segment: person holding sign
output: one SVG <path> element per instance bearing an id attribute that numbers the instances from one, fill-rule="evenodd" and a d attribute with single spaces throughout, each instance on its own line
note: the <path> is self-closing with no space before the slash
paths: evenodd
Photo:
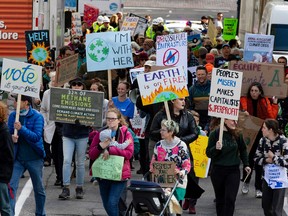
<path id="1" fill-rule="evenodd" d="M 209 137 L 208 145 L 206 151 L 207 156 L 211 158 L 213 166 L 211 172 L 211 179 L 215 194 L 216 198 L 216 206 L 217 216 L 232 216 L 234 213 L 235 203 L 240 183 L 240 160 L 242 160 L 244 168 L 247 173 L 251 172 L 248 161 L 248 157 L 245 143 L 242 136 L 237 129 L 235 120 L 224 119 L 223 140 L 219 141 L 220 130 L 218 128 L 212 131 Z"/>
<path id="2" fill-rule="evenodd" d="M 15 155 L 13 172 L 12 177 L 10 181 L 10 185 L 14 196 L 14 199 L 10 198 L 10 203 L 12 214 L 10 215 L 15 215 L 15 210 L 16 198 L 19 181 L 25 170 L 28 170 L 32 181 L 36 205 L 35 214 L 41 216 L 45 216 L 45 204 L 46 196 L 42 178 L 45 153 L 44 148 L 42 136 L 43 137 L 44 118 L 38 111 L 32 108 L 32 98 L 23 94 L 21 97 L 21 101 L 17 101 L 20 103 L 20 112 L 19 121 L 15 122 L 16 116 L 16 112 L 12 112 L 9 117 L 8 122 L 9 131 L 12 136 L 12 139 L 14 143 Z M 15 136 L 14 132 L 15 128 L 17 130 L 17 134 Z"/>
<path id="3" fill-rule="evenodd" d="M 150 165 L 150 170 L 153 174 L 153 163 L 156 161 L 171 161 L 175 162 L 176 166 L 175 170 L 175 174 L 179 175 L 179 177 L 183 178 L 183 184 L 179 184 L 176 189 L 174 193 L 175 197 L 179 201 L 183 200 L 186 192 L 187 180 L 187 175 L 190 171 L 191 167 L 190 159 L 187 146 L 181 139 L 176 136 L 179 132 L 179 127 L 176 122 L 172 120 L 167 120 L 165 119 L 161 121 L 161 127 L 160 132 L 162 140 L 156 143 Z"/>
<path id="4" fill-rule="evenodd" d="M 252 115 L 256 117 L 260 118 L 264 120 L 267 118 L 271 118 L 276 119 L 278 112 L 278 100 L 275 96 L 271 101 L 269 98 L 265 97 L 262 85 L 258 82 L 253 82 L 248 89 L 247 96 L 242 96 L 240 99 L 240 110 L 244 111 L 246 115 Z M 261 131 L 259 131 L 249 153 L 249 166 L 254 167 L 255 169 L 255 183 L 256 195 L 255 193 L 256 198 L 262 198 L 262 185 L 261 181 L 262 171 L 262 167 L 255 164 L 255 167 L 254 166 L 254 157 L 259 141 L 262 136 Z M 249 184 L 251 177 L 252 171 L 247 178 L 246 182 L 244 182 L 242 189 L 242 194 L 247 194 L 249 191 Z M 243 172 L 243 181 L 246 177 L 247 172 Z"/>
<path id="5" fill-rule="evenodd" d="M 279 123 L 274 119 L 266 119 L 263 125 L 262 130 L 263 136 L 260 141 L 254 159 L 256 164 L 263 166 L 264 171 L 265 175 L 262 184 L 263 195 L 262 200 L 262 207 L 264 211 L 265 216 L 281 216 L 284 203 L 285 191 L 285 187 L 288 187 L 287 172 L 286 168 L 288 168 L 288 140 L 282 133 L 279 129 Z"/>
<path id="6" fill-rule="evenodd" d="M 100 133 L 97 133 L 93 139 L 89 152 L 89 156 L 91 160 L 95 160 L 99 157 L 103 157 L 104 161 L 105 160 L 109 159 L 109 155 L 114 155 L 124 157 L 124 162 L 122 170 L 122 176 L 120 181 L 112 180 L 105 179 L 100 177 L 97 178 L 98 184 L 99 182 L 100 193 L 105 210 L 109 216 L 119 216 L 119 211 L 118 204 L 120 200 L 121 195 L 125 188 L 127 183 L 127 180 L 131 178 L 130 160 L 133 155 L 134 147 L 133 138 L 126 125 L 125 119 L 124 118 L 119 110 L 115 108 L 110 108 L 107 113 L 106 119 L 108 128 L 112 131 L 111 136 L 113 140 L 118 142 L 118 145 L 130 143 L 127 147 L 123 148 L 118 148 L 117 145 L 110 145 L 112 139 L 107 139 L 104 141 L 100 141 Z M 103 153 L 102 156 L 99 154 Z"/>

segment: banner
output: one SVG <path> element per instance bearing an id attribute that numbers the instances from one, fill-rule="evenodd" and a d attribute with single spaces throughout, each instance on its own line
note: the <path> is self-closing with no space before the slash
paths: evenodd
<path id="1" fill-rule="evenodd" d="M 243 58 L 244 56 L 244 61 L 261 62 L 266 62 L 271 63 L 273 60 L 274 39 L 274 35 L 270 35 L 252 34 L 247 33 L 245 34 L 244 49 L 244 53 Z"/>
<path id="2" fill-rule="evenodd" d="M 240 101 L 242 81 L 242 77 L 243 73 L 238 71 L 234 71 L 223 69 L 213 68 L 212 73 L 211 90 L 210 90 L 208 110 L 208 115 L 216 117 L 229 119 L 238 120 L 239 111 L 240 105 Z"/>
<path id="3" fill-rule="evenodd" d="M 150 181 L 158 183 L 161 187 L 173 187 L 176 181 L 175 176 L 175 171 L 176 165 L 174 162 L 170 161 L 155 161 L 153 164 L 152 180 Z"/>
<path id="4" fill-rule="evenodd" d="M 124 163 L 124 157 L 115 155 L 109 155 L 108 159 L 106 160 L 103 159 L 103 154 L 100 154 L 100 155 L 95 161 L 92 166 L 92 176 L 94 177 L 98 177 L 102 179 L 106 179 L 116 181 L 120 181 L 122 178 L 122 171 Z"/>
<path id="5" fill-rule="evenodd" d="M 83 21 L 87 22 L 88 26 L 92 26 L 93 22 L 97 20 L 97 16 L 98 17 L 100 13 L 99 12 L 99 8 L 98 8 L 93 5 L 88 4 L 84 4 L 84 12 Z M 83 8 L 83 5 L 82 6 Z"/>
<path id="6" fill-rule="evenodd" d="M 75 54 L 73 55 L 57 61 L 56 65 L 56 75 L 55 86 L 62 86 L 67 82 L 74 78 L 75 78 L 76 74 L 77 74 L 78 60 L 78 54 Z"/>
<path id="7" fill-rule="evenodd" d="M 86 35 L 86 43 L 87 45 L 86 50 L 87 66 L 88 72 L 93 71 L 105 70 L 112 69 L 117 69 L 130 67 L 134 67 L 133 57 L 132 56 L 131 42 L 130 31 L 123 32 L 112 32 L 94 33 Z"/>
<path id="8" fill-rule="evenodd" d="M 50 52 L 50 48 L 49 31 L 47 30 L 37 30 L 33 31 L 25 31 L 26 48 L 27 54 L 27 62 L 33 64 L 44 66 L 46 62 L 50 62 L 51 61 Z"/>
<path id="9" fill-rule="evenodd" d="M 145 35 L 145 32 L 148 26 L 148 20 L 145 18 L 132 13 L 129 13 L 128 16 L 131 17 L 137 17 L 138 19 L 138 23 L 136 28 L 134 32 L 134 35 L 139 34 Z"/>
<path id="10" fill-rule="evenodd" d="M 121 31 L 130 31 L 131 36 L 132 36 L 136 35 L 134 33 L 136 29 L 138 22 L 139 18 L 137 17 L 125 17 L 124 21 L 121 28 Z"/>
<path id="11" fill-rule="evenodd" d="M 232 40 L 230 39 L 235 39 L 237 31 L 238 23 L 238 19 L 236 18 L 224 18 L 223 33 L 222 38 L 227 41 Z"/>
<path id="12" fill-rule="evenodd" d="M 187 87 L 187 79 L 182 67 L 172 67 L 174 68 L 169 68 L 151 72 L 137 75 L 138 84 L 139 83 L 143 84 L 138 86 L 139 88 L 143 105 L 147 105 L 171 100 L 178 98 L 183 98 L 189 96 L 189 93 Z"/>
<path id="13" fill-rule="evenodd" d="M 249 62 L 237 61 L 230 61 L 229 64 L 229 70 L 235 70 L 243 72 L 242 86 L 241 95 L 246 97 L 250 84 L 253 82 L 259 82 L 262 86 L 264 91 L 264 95 L 271 98 L 275 96 L 279 98 L 285 98 L 287 95 L 287 85 L 284 81 L 284 68 L 282 64 L 257 63 Z"/>
<path id="14" fill-rule="evenodd" d="M 185 75 L 187 71 L 187 33 L 185 32 L 186 33 L 171 34 L 167 35 L 157 36 L 156 41 L 156 65 L 159 66 L 182 66 L 184 67 Z"/>
<path id="15" fill-rule="evenodd" d="M 206 149 L 208 145 L 208 141 L 209 137 L 205 136 L 199 135 L 197 139 L 193 142 L 189 144 L 191 155 L 192 153 L 193 159 L 194 169 L 196 177 L 205 178 L 207 178 L 210 165 L 211 159 L 207 157 L 206 153 Z"/>
<path id="16" fill-rule="evenodd" d="M 80 13 L 72 13 L 72 20 L 71 31 L 71 35 L 74 36 L 74 35 L 80 37 L 83 35 L 81 21 L 81 17 Z"/>
<path id="17" fill-rule="evenodd" d="M 17 61 L 4 58 L 3 60 L 1 80 L 1 90 L 3 90 L 11 93 L 20 94 L 32 97 L 39 98 L 40 96 L 40 85 L 42 78 L 42 67 L 33 64 L 29 64 L 22 62 Z"/>
<path id="18" fill-rule="evenodd" d="M 78 10 L 82 16 L 85 9 L 85 5 L 88 4 L 94 7 L 100 8 L 99 9 L 99 14 L 104 14 L 111 15 L 116 13 L 121 10 L 121 0 L 78 0 Z M 94 20 L 95 21 L 97 18 Z"/>
<path id="19" fill-rule="evenodd" d="M 104 93 L 100 92 L 80 90 L 75 90 L 63 88 L 51 88 L 50 101 L 49 120 L 57 122 L 67 123 L 74 124 L 78 124 L 90 126 L 102 127 L 102 110 L 104 97 Z"/>
<path id="20" fill-rule="evenodd" d="M 131 82 L 133 85 L 133 83 L 136 79 L 138 74 L 143 74 L 144 72 L 144 67 L 140 67 L 142 68 L 138 68 L 130 69 L 129 73 Z"/>
<path id="21" fill-rule="evenodd" d="M 201 37 L 200 34 L 196 34 L 194 35 L 190 35 L 187 37 L 188 43 L 188 47 L 193 51 L 198 50 L 202 45 Z"/>

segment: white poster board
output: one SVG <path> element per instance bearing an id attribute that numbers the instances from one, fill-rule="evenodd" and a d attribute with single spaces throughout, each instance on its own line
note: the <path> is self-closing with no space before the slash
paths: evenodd
<path id="1" fill-rule="evenodd" d="M 78 3 L 78 12 L 81 13 L 82 16 L 84 12 L 84 4 L 88 4 L 93 6 L 99 8 L 99 14 L 103 14 L 106 13 L 107 15 L 111 15 L 116 13 L 120 11 L 121 9 L 121 0 L 79 0 Z"/>

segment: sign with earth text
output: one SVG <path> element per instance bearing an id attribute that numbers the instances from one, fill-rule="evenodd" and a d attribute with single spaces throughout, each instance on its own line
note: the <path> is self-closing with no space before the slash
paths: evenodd
<path id="1" fill-rule="evenodd" d="M 33 31 L 25 31 L 26 47 L 27 55 L 27 59 L 28 63 L 44 66 L 46 62 L 50 62 L 51 61 L 50 52 L 50 48 L 49 31 L 47 30 L 37 30 Z"/>
<path id="2" fill-rule="evenodd" d="M 74 124 L 78 124 L 90 126 L 102 127 L 102 110 L 104 97 L 104 93 L 100 92 L 80 90 L 75 90 L 63 88 L 51 88 L 50 101 L 49 120 L 57 122 L 67 123 Z"/>
<path id="3" fill-rule="evenodd" d="M 122 32 L 110 32 L 94 33 L 86 35 L 86 42 L 87 48 L 86 46 L 87 68 L 88 72 L 92 71 L 96 71 L 112 69 L 117 69 L 130 67 L 134 67 L 134 64 L 132 55 L 131 42 L 130 31 L 126 31 Z"/>
<path id="4" fill-rule="evenodd" d="M 39 98 L 40 89 L 40 85 L 42 78 L 42 67 L 35 65 L 8 59 L 3 58 L 3 62 L 1 80 L 1 90 L 16 94 L 20 94 L 32 97 Z"/>
<path id="5" fill-rule="evenodd" d="M 184 98 L 190 95 L 187 88 L 187 81 L 186 76 L 183 70 L 183 67 L 178 67 L 166 68 L 151 72 L 142 74 L 138 74 L 137 77 L 138 83 L 140 83 L 143 85 L 139 85 L 139 88 L 143 105 L 147 105 L 171 100 L 178 98 Z"/>
<path id="6" fill-rule="evenodd" d="M 262 86 L 264 91 L 264 95 L 271 98 L 275 96 L 279 98 L 285 98 L 287 94 L 287 85 L 284 81 L 284 68 L 282 64 L 257 63 L 240 61 L 231 61 L 229 64 L 229 69 L 243 72 L 242 88 L 241 93 L 242 96 L 247 96 L 248 89 L 252 82 L 259 82 Z"/>

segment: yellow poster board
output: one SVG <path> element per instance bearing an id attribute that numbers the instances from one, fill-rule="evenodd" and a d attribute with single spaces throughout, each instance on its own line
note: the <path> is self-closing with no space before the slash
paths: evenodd
<path id="1" fill-rule="evenodd" d="M 208 145 L 208 137 L 206 136 L 199 135 L 197 140 L 189 144 L 190 151 L 193 157 L 193 159 L 195 175 L 200 178 L 207 178 L 210 165 L 211 159 L 206 156 L 206 149 Z"/>

